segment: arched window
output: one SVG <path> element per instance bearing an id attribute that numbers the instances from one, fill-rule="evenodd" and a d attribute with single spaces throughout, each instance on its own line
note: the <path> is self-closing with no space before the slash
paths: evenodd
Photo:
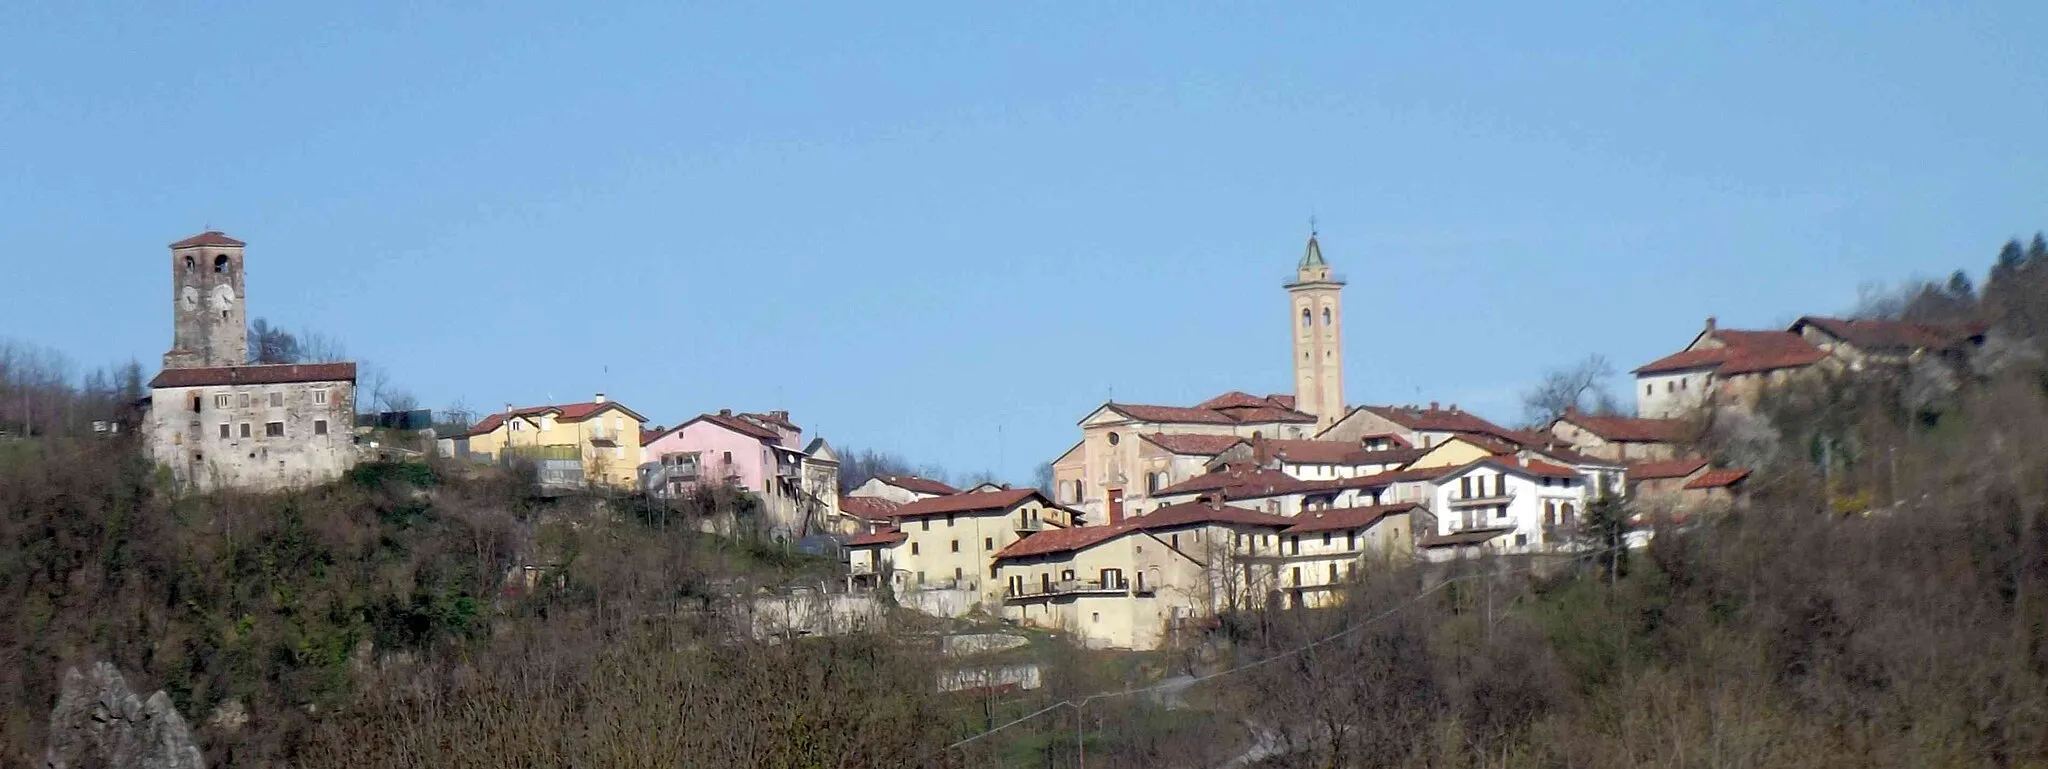
<path id="1" fill-rule="evenodd" d="M 196 268 L 196 261 L 193 256 L 188 255 L 184 257 L 184 267 L 187 272 L 193 272 Z"/>
<path id="2" fill-rule="evenodd" d="M 229 257 L 225 255 L 218 255 L 214 261 L 214 269 L 216 273 L 223 273 L 227 272 L 229 261 Z"/>
<path id="3" fill-rule="evenodd" d="M 1308 308 L 1304 307 L 1301 312 L 1301 324 L 1304 329 L 1309 328 L 1312 324 L 1312 311 Z"/>
<path id="4" fill-rule="evenodd" d="M 1322 322 L 1325 327 L 1332 325 L 1332 313 L 1330 308 L 1326 307 L 1322 309 Z"/>

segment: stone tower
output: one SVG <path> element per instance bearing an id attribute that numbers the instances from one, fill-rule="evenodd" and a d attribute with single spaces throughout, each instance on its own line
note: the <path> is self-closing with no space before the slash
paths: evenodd
<path id="1" fill-rule="evenodd" d="M 244 301 L 244 243 L 213 230 L 170 244 L 173 277 L 174 343 L 164 357 L 165 369 L 245 365 L 247 361 L 247 331 Z"/>
<path id="2" fill-rule="evenodd" d="M 1316 415 L 1319 428 L 1329 426 L 1343 417 L 1345 410 L 1342 381 L 1343 364 L 1341 291 L 1345 283 L 1335 275 L 1321 253 L 1316 234 L 1312 231 L 1303 257 L 1297 265 L 1297 278 L 1285 286 L 1290 295 L 1292 313 L 1296 409 Z"/>

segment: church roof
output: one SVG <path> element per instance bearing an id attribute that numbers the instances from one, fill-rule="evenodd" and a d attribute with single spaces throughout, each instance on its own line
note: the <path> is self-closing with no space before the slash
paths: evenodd
<path id="1" fill-rule="evenodd" d="M 1321 252 L 1316 234 L 1312 233 L 1307 243 L 1304 255 L 1297 267 L 1303 269 L 1320 266 L 1328 266 Z"/>
<path id="2" fill-rule="evenodd" d="M 170 247 L 174 249 L 203 246 L 215 246 L 244 247 L 246 243 L 228 236 L 219 231 L 209 230 L 196 235 L 173 243 Z"/>

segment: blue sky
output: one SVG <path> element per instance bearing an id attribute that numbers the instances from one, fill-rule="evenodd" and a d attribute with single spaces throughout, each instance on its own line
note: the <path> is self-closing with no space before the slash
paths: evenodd
<path id="1" fill-rule="evenodd" d="M 1626 369 L 1682 346 L 1710 313 L 1737 327 L 1847 309 L 1861 284 L 1985 268 L 2003 239 L 2048 226 L 2048 3 L 1648 3 L 860 4 L 680 9 L 681 3 L 22 3 L 0 17 L 0 228 L 13 242 L 0 334 L 60 349 L 82 366 L 135 358 L 153 367 L 171 338 L 166 244 L 210 225 L 248 241 L 250 314 L 333 336 L 432 406 L 577 401 L 600 389 L 667 425 L 704 410 L 783 408 L 839 446 L 886 449 L 962 472 L 989 469 L 1019 480 L 1079 437 L 1074 423 L 1104 399 L 1187 404 L 1228 389 L 1279 391 L 1289 387 L 1286 304 L 1281 288 L 1315 214 L 1326 254 L 1347 277 L 1347 395 L 1350 402 L 1452 402 L 1504 420 L 1519 416 L 1516 394 L 1548 367 L 1600 352 Z"/>

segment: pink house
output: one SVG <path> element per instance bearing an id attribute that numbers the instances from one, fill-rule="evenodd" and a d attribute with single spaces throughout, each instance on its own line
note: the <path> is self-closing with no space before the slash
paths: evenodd
<path id="1" fill-rule="evenodd" d="M 722 409 L 718 414 L 703 414 L 675 427 L 642 432 L 641 474 L 644 491 L 659 497 L 676 496 L 699 483 L 729 481 L 759 497 L 776 532 L 796 536 L 807 534 L 820 522 L 837 518 L 837 459 L 821 439 L 802 447 L 802 429 L 791 422 L 787 411 L 741 414 Z"/>

